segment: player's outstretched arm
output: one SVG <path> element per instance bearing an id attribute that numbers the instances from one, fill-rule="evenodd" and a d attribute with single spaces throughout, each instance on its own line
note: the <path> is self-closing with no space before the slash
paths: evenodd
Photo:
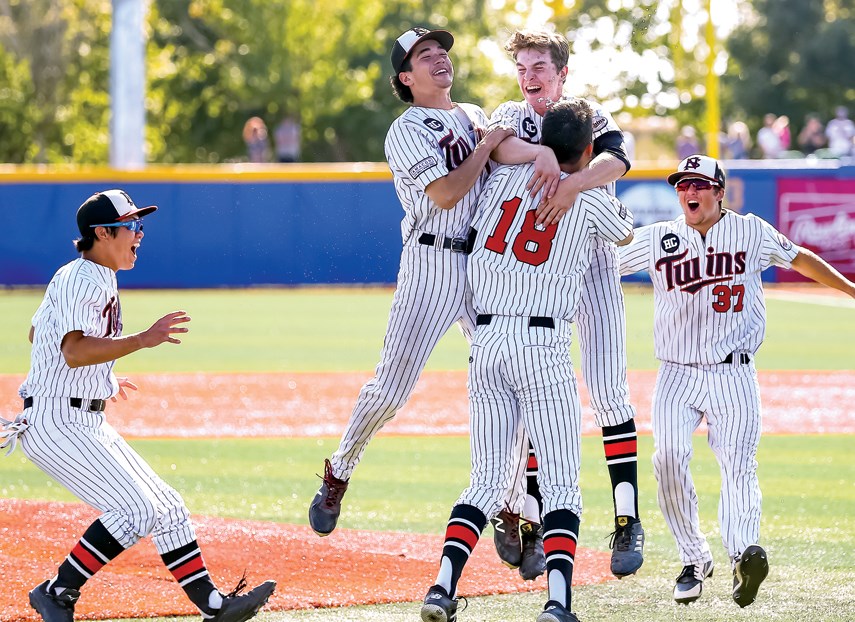
<path id="1" fill-rule="evenodd" d="M 580 192 L 606 185 L 615 181 L 627 172 L 627 165 L 621 160 L 609 152 L 604 152 L 599 154 L 590 162 L 588 166 L 567 176 L 558 184 L 558 188 L 554 196 L 548 199 L 542 199 L 536 210 L 536 224 L 550 225 L 559 222 L 563 216 L 573 205 Z"/>
<path id="2" fill-rule="evenodd" d="M 792 262 L 792 268 L 804 276 L 824 285 L 838 290 L 855 298 L 855 283 L 849 280 L 814 252 L 808 249 L 802 248 Z"/>
<path id="3" fill-rule="evenodd" d="M 425 191 L 432 201 L 442 209 L 452 209 L 469 191 L 475 183 L 489 160 L 491 153 L 501 141 L 514 134 L 512 129 L 497 125 L 487 129 L 473 152 L 455 169 L 444 176 L 433 181 L 426 187 Z"/>
<path id="4" fill-rule="evenodd" d="M 157 320 L 149 329 L 130 335 L 118 337 L 102 337 L 84 336 L 83 331 L 72 331 L 64 336 L 61 346 L 61 351 L 68 366 L 72 368 L 98 364 L 112 361 L 144 348 L 155 347 L 166 342 L 180 344 L 180 340 L 171 335 L 176 334 L 187 333 L 190 329 L 180 325 L 192 320 L 184 311 L 174 311 Z"/>

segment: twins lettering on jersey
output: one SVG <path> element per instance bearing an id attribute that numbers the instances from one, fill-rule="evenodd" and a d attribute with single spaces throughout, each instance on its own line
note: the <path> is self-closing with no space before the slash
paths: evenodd
<path id="1" fill-rule="evenodd" d="M 667 292 L 676 288 L 693 295 L 705 287 L 732 280 L 735 275 L 745 274 L 747 251 L 727 252 L 716 252 L 713 247 L 708 247 L 705 257 L 688 257 L 689 249 L 679 253 L 668 255 L 656 261 L 654 268 L 665 276 Z M 679 239 L 673 234 L 668 234 L 661 239 L 662 249 L 673 254 L 679 245 Z"/>
<path id="2" fill-rule="evenodd" d="M 447 134 L 439 140 L 439 146 L 444 150 L 446 166 L 449 171 L 456 169 L 472 152 L 471 146 L 461 137 L 455 137 L 453 130 L 449 128 Z M 410 175 L 414 178 L 426 170 L 436 165 L 436 160 L 432 158 L 426 158 L 410 169 Z M 443 132 L 446 128 L 439 120 L 430 117 L 423 120 L 423 125 L 436 132 Z M 469 129 L 473 134 L 473 142 L 477 143 L 478 138 L 474 133 L 474 129 L 470 124 Z"/>
<path id="3" fill-rule="evenodd" d="M 107 322 L 106 333 L 103 337 L 117 336 L 121 334 L 120 309 L 120 305 L 117 296 L 112 296 L 100 314 L 102 318 L 107 318 Z"/>

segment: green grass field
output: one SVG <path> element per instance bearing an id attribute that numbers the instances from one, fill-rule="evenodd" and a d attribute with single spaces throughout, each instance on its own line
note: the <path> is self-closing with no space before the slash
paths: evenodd
<path id="1" fill-rule="evenodd" d="M 764 497 L 762 540 L 770 555 L 772 570 L 757 603 L 742 611 L 729 598 L 731 576 L 717 530 L 718 468 L 704 438 L 697 435 L 693 471 L 701 500 L 701 519 L 719 566 L 702 599 L 690 608 L 674 605 L 670 595 L 679 567 L 675 546 L 657 507 L 651 462 L 652 438 L 643 436 L 639 441 L 641 508 L 648 539 L 644 566 L 637 577 L 574 590 L 574 608 L 582 621 L 748 620 L 793 622 L 802 620 L 855 621 L 855 462 L 852 458 L 852 435 L 808 436 L 765 436 L 758 457 Z M 392 290 L 299 290 L 132 292 L 123 294 L 126 333 L 140 329 L 167 311 L 182 307 L 193 316 L 192 334 L 178 347 L 165 346 L 129 357 L 119 364 L 127 372 L 184 371 L 367 370 L 376 365 Z M 323 458 L 333 451 L 339 439 L 305 439 L 138 441 L 132 443 L 164 478 L 181 491 L 193 513 L 304 524 Z M 381 433 L 370 445 L 352 481 L 340 525 L 347 528 L 442 533 L 453 500 L 468 481 L 468 439 L 386 437 Z M 760 369 L 852 369 L 852 309 L 770 300 L 768 337 L 757 363 Z M 611 497 L 599 439 L 583 438 L 582 484 L 586 503 L 579 545 L 606 551 L 611 524 Z M 25 374 L 28 364 L 27 332 L 30 318 L 41 297 L 41 292 L 0 292 L 0 371 Z M 261 613 L 261 622 L 418 621 L 418 602 L 385 606 Z M 7 497 L 70 501 L 72 496 L 44 476 L 18 453 L 0 461 L 0 493 Z M 542 593 L 471 599 L 459 621 L 533 621 L 545 600 Z M 647 289 L 628 294 L 630 367 L 652 370 L 652 301 Z M 439 345 L 428 366 L 433 369 L 465 369 L 466 344 L 453 330 Z M 287 590 L 287 576 L 279 578 L 281 590 Z"/>
<path id="2" fill-rule="evenodd" d="M 372 370 L 378 361 L 393 291 L 388 288 L 356 289 L 299 289 L 123 291 L 122 295 L 125 334 L 145 329 L 164 313 L 183 308 L 192 316 L 191 330 L 180 347 L 166 345 L 134 354 L 116 365 L 124 372 L 215 371 L 339 371 Z M 758 357 L 758 369 L 853 369 L 854 358 L 853 308 L 767 300 L 769 324 L 766 339 Z M 29 345 L 27 338 L 30 321 L 43 296 L 42 290 L 0 291 L 0 360 L 0 372 L 25 374 L 29 365 Z M 653 354 L 652 293 L 647 287 L 626 287 L 628 359 L 630 369 L 654 369 L 658 366 Z M 456 327 L 452 328 L 434 351 L 427 368 L 443 370 L 466 369 L 467 344 Z"/>

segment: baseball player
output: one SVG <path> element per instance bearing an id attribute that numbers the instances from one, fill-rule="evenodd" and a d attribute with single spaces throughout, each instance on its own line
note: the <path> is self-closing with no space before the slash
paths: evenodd
<path id="1" fill-rule="evenodd" d="M 398 278 L 380 361 L 372 379 L 362 387 L 338 449 L 325 464 L 323 482 L 309 509 L 309 524 L 318 535 L 325 536 L 334 531 L 349 479 L 370 439 L 405 405 L 435 344 L 456 321 L 468 340 L 474 331 L 475 316 L 466 282 L 466 263 L 471 244 L 468 234 L 477 198 L 488 173 L 490 153 L 512 131 L 497 126 L 485 131 L 489 119 L 478 106 L 454 103 L 450 96 L 454 72 L 448 53 L 454 38 L 447 31 L 412 28 L 397 38 L 390 55 L 394 74 L 390 80 L 396 95 L 411 106 L 391 125 L 384 144 L 395 188 L 405 214 L 401 225 L 403 246 Z"/>
<path id="2" fill-rule="evenodd" d="M 684 214 L 674 220 L 637 228 L 633 242 L 620 250 L 620 273 L 649 272 L 653 285 L 655 354 L 661 362 L 653 398 L 654 470 L 658 485 L 658 502 L 676 542 L 683 568 L 675 583 L 674 600 L 687 604 L 700 598 L 704 580 L 713 573 L 713 558 L 706 539 L 699 526 L 697 497 L 690 471 L 693 432 L 705 417 L 708 425 L 708 442 L 720 465 L 722 482 L 719 513 L 722 540 L 730 558 L 733 572 L 733 599 L 741 608 L 751 604 L 768 572 L 767 552 L 758 544 L 761 506 L 756 457 L 761 430 L 760 404 L 754 358 L 764 336 L 766 314 L 760 273 L 771 265 L 793 269 L 809 278 L 855 297 L 855 285 L 810 250 L 798 247 L 758 216 L 737 214 L 721 207 L 725 191 L 725 174 L 717 159 L 695 154 L 683 160 L 667 180 L 675 187 Z"/>
<path id="3" fill-rule="evenodd" d="M 471 482 L 451 510 L 437 580 L 427 593 L 421 612 L 423 622 L 447 622 L 456 618 L 458 578 L 489 518 L 500 510 L 513 474 L 512 466 L 521 428 L 525 429 L 541 462 L 538 476 L 544 504 L 543 525 L 548 581 L 548 600 L 537 622 L 579 622 L 570 610 L 572 574 L 582 506 L 578 482 L 580 459 L 581 408 L 569 352 L 571 325 L 590 260 L 591 239 L 596 236 L 621 245 L 632 238 L 632 214 L 613 197 L 599 189 L 582 192 L 561 221 L 547 226 L 535 224 L 538 201 L 526 189 L 534 170 L 533 163 L 500 168 L 492 174 L 481 197 L 473 226 L 477 231 L 468 271 L 477 317 L 469 368 L 470 425 L 472 464 Z M 593 111 L 584 100 L 572 99 L 556 103 L 543 118 L 543 143 L 553 150 L 564 171 L 572 173 L 587 165 L 593 156 L 592 133 Z"/>
<path id="4" fill-rule="evenodd" d="M 611 570 L 618 578 L 634 574 L 643 563 L 644 532 L 639 517 L 637 475 L 637 440 L 634 409 L 630 403 L 627 376 L 624 302 L 617 271 L 615 244 L 597 237 L 592 241 L 590 266 L 584 277 L 575 321 L 579 335 L 583 375 L 588 387 L 597 425 L 601 427 L 607 467 L 612 483 L 615 525 L 612 541 Z M 516 31 L 507 42 L 505 48 L 516 61 L 518 83 L 525 100 L 501 104 L 493 113 L 491 123 L 516 128 L 516 138 L 502 142 L 493 157 L 503 163 L 518 161 L 521 153 L 528 153 L 528 160 L 535 160 L 535 172 L 527 187 L 534 194 L 541 190 L 545 200 L 537 209 L 536 222 L 551 225 L 556 223 L 574 202 L 579 191 L 601 187 L 614 196 L 615 181 L 630 168 L 621 132 L 609 113 L 596 103 L 587 102 L 594 109 L 593 130 L 594 157 L 589 164 L 563 179 L 554 191 L 552 183 L 547 180 L 551 150 L 541 147 L 541 124 L 548 105 L 563 98 L 563 87 L 568 75 L 569 44 L 561 34 L 544 31 Z M 523 578 L 533 578 L 542 572 L 542 554 L 538 524 L 542 508 L 536 480 L 537 462 L 534 454 L 522 451 L 523 461 L 516 467 L 528 475 L 527 498 L 523 489 L 514 489 L 506 502 L 508 509 L 493 520 L 497 551 L 510 566 L 518 564 Z M 521 512 L 527 520 L 522 526 L 522 554 L 515 531 Z"/>
<path id="5" fill-rule="evenodd" d="M 147 330 L 131 335 L 122 335 L 122 316 L 115 272 L 133 269 L 143 237 L 143 217 L 158 209 L 154 206 L 138 208 L 122 190 L 107 190 L 90 196 L 77 210 L 77 224 L 81 237 L 74 242 L 81 256 L 60 268 L 49 283 L 43 301 L 33 317 L 29 338 L 33 345 L 31 369 L 19 392 L 23 400 L 23 411 L 14 422 L 5 422 L 5 444 L 13 449 L 17 440 L 31 461 L 81 499 L 102 512 L 60 565 L 56 575 L 29 591 L 29 602 L 45 622 L 70 622 L 83 585 L 109 561 L 150 533 L 161 559 L 206 620 L 218 622 L 242 622 L 253 617 L 274 591 L 275 581 L 266 581 L 245 594 L 239 594 L 246 584 L 243 578 L 234 591 L 224 595 L 215 587 L 204 562 L 187 509 L 178 492 L 165 483 L 105 420 L 106 400 L 127 397 L 126 391 L 138 389 L 133 383 L 112 373 L 115 360 L 141 349 L 181 342 L 174 335 L 188 332 L 184 324 L 191 320 L 184 311 L 173 311 L 160 318 Z"/>

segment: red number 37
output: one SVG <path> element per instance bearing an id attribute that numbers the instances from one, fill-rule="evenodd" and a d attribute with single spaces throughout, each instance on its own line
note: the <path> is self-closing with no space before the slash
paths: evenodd
<path id="1" fill-rule="evenodd" d="M 745 289 L 744 285 L 734 285 L 730 286 L 721 284 L 712 289 L 712 293 L 716 298 L 712 304 L 712 307 L 716 312 L 723 313 L 728 311 L 732 308 L 734 312 L 741 312 L 743 309 L 743 305 Z"/>

